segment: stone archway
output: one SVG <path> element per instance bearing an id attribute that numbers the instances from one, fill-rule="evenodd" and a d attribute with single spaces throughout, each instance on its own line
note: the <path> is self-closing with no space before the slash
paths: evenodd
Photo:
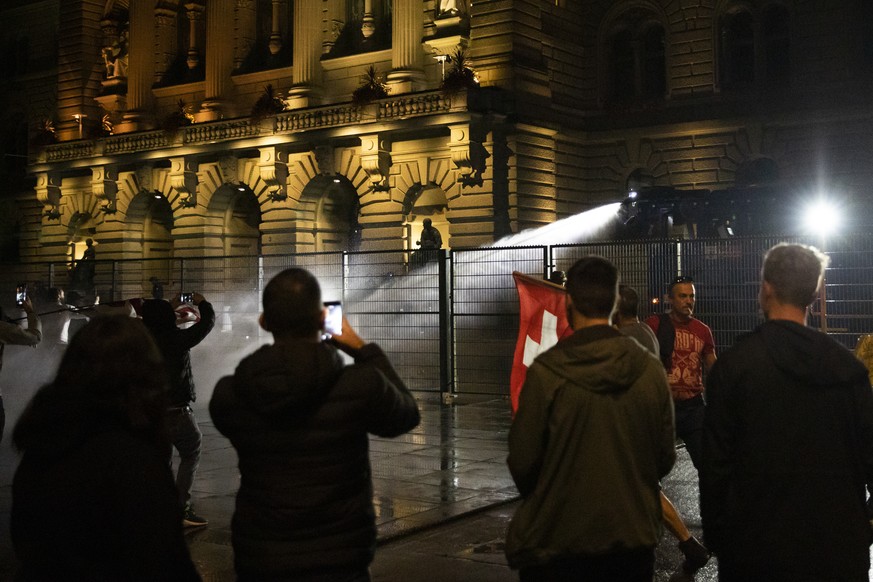
<path id="1" fill-rule="evenodd" d="M 426 184 L 416 184 L 407 192 L 404 205 L 404 226 L 406 241 L 406 248 L 410 250 L 417 249 L 423 227 L 423 221 L 427 218 L 431 219 L 433 227 L 440 231 L 443 242 L 443 248 L 449 248 L 449 223 L 447 217 L 448 202 L 446 194 L 440 187 L 430 181 Z"/>
<path id="2" fill-rule="evenodd" d="M 258 256 L 261 252 L 261 236 L 260 227 L 262 220 L 260 203 L 254 191 L 247 185 L 243 183 L 233 184 L 225 183 L 216 190 L 212 197 L 209 205 L 210 215 L 219 219 L 223 251 L 226 256 Z"/>
<path id="3" fill-rule="evenodd" d="M 96 226 L 93 218 L 90 213 L 84 212 L 75 212 L 71 217 L 67 225 L 68 257 L 71 264 L 81 259 L 86 248 L 86 240 L 94 237 L 96 230 Z"/>
<path id="4" fill-rule="evenodd" d="M 314 177 L 303 190 L 301 203 L 307 201 L 306 205 L 311 206 L 313 221 L 312 227 L 316 252 L 326 252 L 352 250 L 357 250 L 360 244 L 361 229 L 358 219 L 360 208 L 356 187 L 342 175 L 320 175 Z"/>
<path id="5" fill-rule="evenodd" d="M 142 277 L 138 284 L 145 290 L 150 290 L 152 277 L 164 285 L 172 283 L 173 274 L 172 270 L 173 242 L 172 232 L 174 223 L 173 211 L 169 202 L 159 191 L 142 191 L 135 196 L 129 206 L 127 214 L 127 228 L 130 235 L 128 240 L 138 248 L 136 253 L 143 259 Z"/>

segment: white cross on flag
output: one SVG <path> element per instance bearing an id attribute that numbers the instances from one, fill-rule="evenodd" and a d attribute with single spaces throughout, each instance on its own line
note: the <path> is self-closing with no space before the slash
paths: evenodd
<path id="1" fill-rule="evenodd" d="M 557 344 L 559 340 L 573 333 L 566 316 L 566 292 L 563 287 L 513 271 L 513 273 L 519 298 L 519 332 L 515 350 L 510 383 L 510 394 L 513 413 L 517 410 L 519 397 L 526 375 L 527 369 L 537 356 Z"/>

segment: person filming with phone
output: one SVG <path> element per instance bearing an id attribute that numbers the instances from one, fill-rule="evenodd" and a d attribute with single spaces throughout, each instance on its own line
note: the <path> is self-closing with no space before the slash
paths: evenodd
<path id="1" fill-rule="evenodd" d="M 199 293 L 185 293 L 176 295 L 170 302 L 151 298 L 142 303 L 142 320 L 151 333 L 163 357 L 165 368 L 170 385 L 166 423 L 172 445 L 178 452 L 180 459 L 176 479 L 179 500 L 184 512 L 183 525 L 187 527 L 206 526 L 208 521 L 195 513 L 191 501 L 191 492 L 201 453 L 202 434 L 196 421 L 191 405 L 196 396 L 190 357 L 190 350 L 204 339 L 214 327 L 215 319 L 214 307 Z M 199 309 L 200 320 L 184 330 L 178 327 L 176 309 L 184 303 L 191 303 Z M 168 462 L 172 462 L 172 448 L 168 452 Z"/>
<path id="2" fill-rule="evenodd" d="M 16 305 L 26 313 L 27 327 L 23 328 L 14 321 L 6 317 L 0 307 L 0 370 L 2 370 L 3 354 L 6 345 L 22 345 L 34 347 L 41 341 L 42 335 L 41 321 L 33 309 L 32 303 L 26 293 L 26 286 L 19 285 L 16 295 Z M 0 442 L 2 442 L 2 437 L 5 424 L 5 411 L 2 399 L 2 392 L 0 392 Z"/>
<path id="3" fill-rule="evenodd" d="M 369 582 L 369 567 L 377 543 L 368 448 L 368 433 L 389 438 L 411 431 L 420 421 L 418 405 L 379 346 L 364 341 L 343 317 L 339 328 L 326 333 L 329 311 L 337 316 L 338 304 L 323 304 L 318 280 L 306 270 L 291 267 L 275 276 L 265 288 L 260 326 L 271 333 L 275 340 L 241 361 L 234 374 L 218 381 L 209 408 L 215 427 L 230 440 L 238 454 L 241 478 L 232 525 L 232 540 L 238 581 L 287 580 L 306 582 L 333 580 Z M 339 351 L 354 357 L 354 365 L 345 365 Z"/>

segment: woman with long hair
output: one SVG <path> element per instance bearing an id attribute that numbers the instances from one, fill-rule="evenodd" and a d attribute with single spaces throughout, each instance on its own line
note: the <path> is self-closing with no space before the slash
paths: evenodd
<path id="1" fill-rule="evenodd" d="M 14 429 L 13 444 L 23 455 L 14 479 L 11 524 L 12 542 L 20 562 L 20 580 L 199 581 L 182 533 L 182 516 L 169 466 L 165 457 L 167 442 L 163 428 L 166 386 L 160 354 L 140 321 L 124 316 L 95 317 L 73 338 L 61 362 L 55 379 L 36 393 Z"/>

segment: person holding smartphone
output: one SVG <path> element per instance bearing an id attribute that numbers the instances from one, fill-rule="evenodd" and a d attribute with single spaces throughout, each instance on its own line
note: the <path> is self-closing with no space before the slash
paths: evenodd
<path id="1" fill-rule="evenodd" d="M 235 566 L 239 581 L 286 580 L 305 582 L 332 580 L 362 582 L 370 580 L 368 568 L 374 556 L 376 534 L 368 451 L 368 433 L 391 438 L 413 429 L 420 421 L 417 403 L 377 344 L 365 342 L 339 312 L 337 304 L 323 304 L 318 280 L 305 269 L 291 268 L 276 275 L 265 288 L 260 324 L 275 340 L 241 361 L 234 374 L 218 381 L 209 408 L 215 427 L 230 440 L 238 453 L 241 479 L 232 525 Z M 339 350 L 354 358 L 354 365 L 345 365 Z M 330 315 L 341 320 L 337 326 Z"/>
<path id="2" fill-rule="evenodd" d="M 16 301 L 27 316 L 27 327 L 23 328 L 3 314 L 2 308 L 0 308 L 0 370 L 2 370 L 3 354 L 6 344 L 17 345 L 35 346 L 41 341 L 42 335 L 41 321 L 35 312 L 30 299 L 26 296 L 26 292 L 18 291 Z M 0 442 L 2 442 L 2 436 L 5 425 L 5 412 L 2 399 L 2 392 L 0 392 Z"/>
<path id="3" fill-rule="evenodd" d="M 178 451 L 180 460 L 176 476 L 176 482 L 180 504 L 184 510 L 183 525 L 187 527 L 198 527 L 207 525 L 208 521 L 195 513 L 191 501 L 191 490 L 201 454 L 202 435 L 190 404 L 196 399 L 196 394 L 189 351 L 201 342 L 214 329 L 215 313 L 211 304 L 199 293 L 192 293 L 191 302 L 199 309 L 200 320 L 185 329 L 178 328 L 176 310 L 182 303 L 182 294 L 178 294 L 169 302 L 162 300 L 150 299 L 143 302 L 142 311 L 143 322 L 151 333 L 162 355 L 170 386 L 166 423 L 172 446 Z M 168 452 L 168 462 L 172 461 L 172 448 Z"/>

